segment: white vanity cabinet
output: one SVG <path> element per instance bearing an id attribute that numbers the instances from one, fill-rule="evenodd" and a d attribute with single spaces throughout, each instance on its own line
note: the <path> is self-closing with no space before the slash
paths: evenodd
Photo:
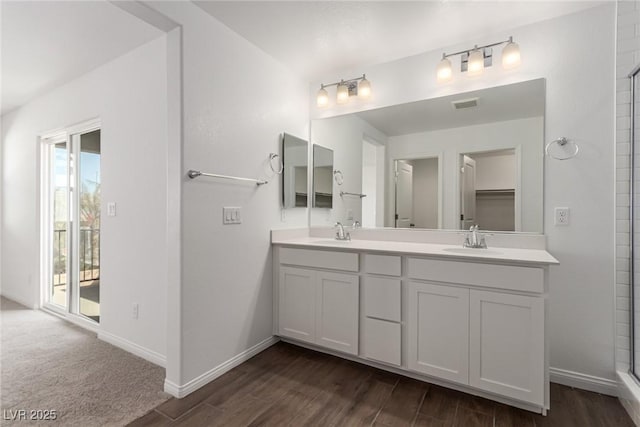
<path id="1" fill-rule="evenodd" d="M 474 387 L 498 394 L 508 396 L 542 406 L 544 402 L 545 359 L 544 326 L 544 299 L 540 297 L 527 296 L 475 290 L 470 290 L 470 357 L 469 384 Z"/>
<path id="2" fill-rule="evenodd" d="M 278 335 L 322 346 L 334 350 L 357 355 L 359 339 L 359 279 L 358 275 L 316 269 L 320 267 L 351 271 L 358 271 L 358 255 L 324 251 L 300 250 L 284 248 L 280 251 L 280 263 L 279 271 L 278 292 Z"/>
<path id="3" fill-rule="evenodd" d="M 365 363 L 413 376 L 424 376 L 424 380 L 446 385 L 544 414 L 549 407 L 548 352 L 545 331 L 545 317 L 547 266 L 558 261 L 542 250 L 531 251 L 532 263 L 525 260 L 450 257 L 399 252 L 367 252 L 372 243 L 363 243 L 359 250 L 354 243 L 348 248 L 323 247 L 319 248 L 277 246 L 274 257 L 276 303 L 274 332 L 281 337 L 356 356 Z"/>
<path id="4" fill-rule="evenodd" d="M 469 380 L 469 289 L 450 286 L 443 286 L 427 283 L 409 282 L 408 351 L 408 367 L 412 370 L 459 383 L 468 384 Z"/>
<path id="5" fill-rule="evenodd" d="M 408 258 L 408 277 L 425 282 L 410 281 L 409 286 L 409 346 L 408 365 L 409 369 L 464 384 L 483 390 L 540 406 L 544 406 L 545 390 L 545 360 L 544 269 L 537 267 L 506 265 L 413 258 Z"/>
<path id="6" fill-rule="evenodd" d="M 401 366 L 402 360 L 402 309 L 402 297 L 401 268 L 402 260 L 400 256 L 394 255 L 383 255 L 363 254 L 362 299 L 361 297 L 362 319 L 360 337 L 361 348 L 360 355 L 364 358 L 397 366 Z"/>
<path id="7" fill-rule="evenodd" d="M 322 346 L 354 355 L 358 355 L 358 338 L 359 330 L 358 326 L 359 304 L 359 276 L 319 271 L 316 274 L 316 322 L 316 336 L 315 343 Z"/>

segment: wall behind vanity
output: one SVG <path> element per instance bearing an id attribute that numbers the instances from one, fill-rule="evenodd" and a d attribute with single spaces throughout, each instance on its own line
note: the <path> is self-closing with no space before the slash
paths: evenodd
<path id="1" fill-rule="evenodd" d="M 546 78 L 545 142 L 560 136 L 566 136 L 579 144 L 581 151 L 576 159 L 561 162 L 545 157 L 544 190 L 544 231 L 548 238 L 548 249 L 562 264 L 550 268 L 549 329 L 551 352 L 552 381 L 587 381 L 586 386 L 599 385 L 599 391 L 615 393 L 614 348 L 614 199 L 614 76 L 615 4 L 606 4 L 578 13 L 518 28 L 479 34 L 476 38 L 437 50 L 387 63 L 350 69 L 337 74 L 323 76 L 323 81 L 333 81 L 349 76 L 365 73 L 372 84 L 374 98 L 368 103 L 355 102 L 322 110 L 315 107 L 315 98 L 320 82 L 310 84 L 310 113 L 313 118 L 321 118 L 539 78 Z M 499 65 L 486 69 L 482 76 L 469 78 L 454 70 L 454 81 L 441 85 L 436 83 L 435 70 L 443 51 L 450 52 L 503 39 L 511 35 L 519 43 L 522 54 L 522 66 L 513 70 L 503 70 Z M 564 227 L 553 226 L 553 207 L 569 207 L 571 211 L 571 225 Z"/>

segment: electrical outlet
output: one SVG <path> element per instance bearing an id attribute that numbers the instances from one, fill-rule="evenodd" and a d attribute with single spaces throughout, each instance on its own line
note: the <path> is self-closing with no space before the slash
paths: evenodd
<path id="1" fill-rule="evenodd" d="M 242 221 L 241 216 L 241 207 L 223 207 L 223 224 L 241 224 Z"/>
<path id="2" fill-rule="evenodd" d="M 139 305 L 138 303 L 134 303 L 132 306 L 132 318 L 134 319 L 138 319 L 139 317 Z"/>
<path id="3" fill-rule="evenodd" d="M 570 209 L 567 207 L 556 207 L 554 213 L 555 213 L 554 220 L 554 224 L 557 226 L 565 226 L 569 225 L 570 221 Z"/>
<path id="4" fill-rule="evenodd" d="M 351 221 L 352 219 L 353 221 L 353 211 L 352 209 L 348 209 L 346 212 L 346 219 Z"/>

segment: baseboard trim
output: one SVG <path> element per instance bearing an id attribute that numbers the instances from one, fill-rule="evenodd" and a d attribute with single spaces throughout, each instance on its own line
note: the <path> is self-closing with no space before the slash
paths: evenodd
<path id="1" fill-rule="evenodd" d="M 640 426 L 640 388 L 635 380 L 628 372 L 618 371 L 617 373 L 618 377 L 619 395 L 619 400 L 635 424 L 635 425 Z"/>
<path id="2" fill-rule="evenodd" d="M 550 375 L 550 381 L 556 383 L 576 388 L 582 389 L 616 397 L 618 396 L 618 385 L 616 381 L 567 370 L 552 367 L 549 369 Z"/>
<path id="3" fill-rule="evenodd" d="M 166 357 L 163 355 L 132 342 L 105 331 L 98 331 L 97 338 L 122 349 L 155 364 L 162 367 L 166 367 Z"/>
<path id="4" fill-rule="evenodd" d="M 29 303 L 21 298 L 15 296 L 10 294 L 7 294 L 5 290 L 0 291 L 0 296 L 18 304 L 19 304 L 29 309 L 35 310 L 38 309 L 38 305 L 33 303 Z"/>
<path id="5" fill-rule="evenodd" d="M 182 398 L 199 389 L 235 367 L 246 361 L 257 354 L 272 346 L 280 340 L 278 337 L 272 336 L 251 347 L 219 365 L 197 377 L 183 385 L 179 385 L 165 379 L 164 387 L 164 391 L 178 398 Z"/>

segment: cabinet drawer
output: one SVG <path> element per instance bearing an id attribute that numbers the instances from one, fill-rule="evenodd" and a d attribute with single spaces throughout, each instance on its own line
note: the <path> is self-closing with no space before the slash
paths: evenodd
<path id="1" fill-rule="evenodd" d="M 400 324 L 374 319 L 366 318 L 364 322 L 362 345 L 362 356 L 366 358 L 399 366 L 401 365 L 401 328 Z"/>
<path id="2" fill-rule="evenodd" d="M 356 253 L 301 249 L 283 247 L 280 250 L 280 263 L 285 264 L 309 267 L 323 268 L 335 270 L 358 272 L 359 268 L 358 254 Z"/>
<path id="3" fill-rule="evenodd" d="M 394 276 L 401 276 L 401 256 L 396 256 L 382 255 L 364 254 L 364 268 L 366 273 Z"/>
<path id="4" fill-rule="evenodd" d="M 544 270 L 540 268 L 488 264 L 469 262 L 434 260 L 430 259 L 408 258 L 408 277 L 415 279 L 462 284 L 520 291 L 542 293 L 544 289 Z"/>
<path id="5" fill-rule="evenodd" d="M 363 282 L 364 308 L 364 312 L 365 316 L 397 322 L 401 322 L 401 283 L 400 279 L 395 279 L 365 276 Z"/>

